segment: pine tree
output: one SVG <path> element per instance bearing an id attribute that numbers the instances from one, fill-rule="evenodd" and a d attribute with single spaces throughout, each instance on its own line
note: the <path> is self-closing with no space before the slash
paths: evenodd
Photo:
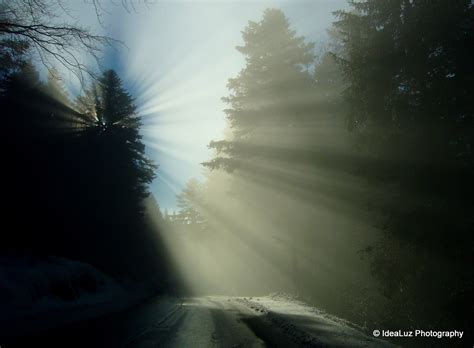
<path id="1" fill-rule="evenodd" d="M 148 195 L 147 185 L 153 180 L 156 167 L 145 155 L 145 146 L 141 141 L 141 136 L 139 130 L 141 123 L 136 111 L 136 107 L 130 94 L 123 88 L 121 80 L 113 70 L 107 70 L 102 76 L 85 94 L 76 101 L 80 109 L 89 114 L 88 118 L 95 121 L 95 125 L 88 130 L 93 134 L 99 133 L 99 138 L 95 141 L 98 153 L 104 156 L 102 166 L 108 166 L 107 176 L 111 173 L 115 173 L 115 177 L 106 177 L 102 178 L 104 186 L 108 186 L 112 183 L 122 187 L 120 193 L 128 187 L 130 191 L 130 198 L 137 207 L 140 201 Z"/>
<path id="2" fill-rule="evenodd" d="M 201 185 L 197 180 L 193 178 L 187 182 L 185 187 L 181 193 L 178 196 L 177 204 L 179 208 L 179 213 L 178 218 L 181 223 L 188 224 L 195 224 L 203 222 L 203 218 L 199 211 L 202 207 L 202 189 Z"/>
<path id="3" fill-rule="evenodd" d="M 340 11 L 337 25 L 343 48 L 338 60 L 349 85 L 346 91 L 346 99 L 350 107 L 348 125 L 357 146 L 364 155 L 358 164 L 360 170 L 382 194 L 374 193 L 372 203 L 383 217 L 384 235 L 376 246 L 368 248 L 373 273 L 380 282 L 383 294 L 390 299 L 388 322 L 402 325 L 411 322 L 416 326 L 463 326 L 470 321 L 469 309 L 461 309 L 463 298 L 472 298 L 472 232 L 472 205 L 473 141 L 474 110 L 472 104 L 474 70 L 471 63 L 472 45 L 466 43 L 474 41 L 474 8 L 469 0 L 451 1 L 365 0 L 352 2 L 352 12 Z M 456 272 L 440 272 L 441 269 L 456 269 Z M 440 308 L 450 308 L 450 314 Z"/>
<path id="4" fill-rule="evenodd" d="M 121 80 L 113 70 L 105 71 L 98 81 L 94 81 L 88 90 L 76 100 L 77 109 L 82 111 L 88 123 L 83 129 L 75 146 L 75 158 L 83 192 L 78 192 L 82 199 L 80 209 L 83 220 L 89 225 L 89 230 L 95 235 L 88 238 L 97 238 L 97 252 L 102 252 L 105 246 L 114 252 L 106 267 L 116 271 L 135 272 L 140 260 L 141 254 L 152 252 L 150 230 L 145 226 L 147 222 L 144 215 L 146 199 L 149 195 L 148 186 L 154 178 L 156 166 L 146 157 L 145 146 L 141 140 L 140 128 L 141 122 L 131 95 L 124 88 Z"/>
<path id="5" fill-rule="evenodd" d="M 140 125 L 136 116 L 136 108 L 133 102 L 133 98 L 125 90 L 122 86 L 122 82 L 116 72 L 112 70 L 105 71 L 99 80 L 100 92 L 100 100 L 102 113 L 101 117 L 107 126 L 112 126 L 116 124 L 126 125 L 136 128 Z"/>
<path id="6" fill-rule="evenodd" d="M 225 111 L 232 130 L 232 139 L 211 142 L 209 146 L 217 150 L 221 156 L 203 164 L 211 168 L 222 168 L 231 171 L 239 167 L 250 158 L 264 155 L 265 143 L 268 139 L 278 138 L 278 133 L 304 118 L 308 112 L 313 81 L 309 71 L 314 62 L 313 43 L 305 43 L 304 37 L 297 37 L 295 31 L 291 30 L 288 21 L 282 12 L 276 9 L 267 9 L 264 13 L 262 20 L 258 23 L 250 21 L 243 33 L 244 45 L 236 48 L 246 57 L 246 65 L 236 78 L 229 79 L 228 87 L 232 94 L 222 99 L 230 106 Z"/>
<path id="7" fill-rule="evenodd" d="M 71 106 L 70 98 L 63 80 L 56 69 L 50 69 L 48 72 L 48 77 L 46 87 L 45 85 L 46 92 L 48 95 L 67 106 Z"/>

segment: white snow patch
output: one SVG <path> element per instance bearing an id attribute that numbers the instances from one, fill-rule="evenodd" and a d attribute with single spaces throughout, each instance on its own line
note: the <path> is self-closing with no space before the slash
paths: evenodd
<path id="1" fill-rule="evenodd" d="M 240 300 L 258 313 L 266 315 L 271 322 L 282 329 L 285 333 L 304 346 L 314 347 L 325 346 L 352 347 L 395 347 L 395 345 L 382 340 L 371 337 L 362 332 L 356 325 L 347 321 L 328 314 L 321 310 L 310 306 L 298 300 L 292 295 L 278 293 L 263 297 L 244 298 Z"/>

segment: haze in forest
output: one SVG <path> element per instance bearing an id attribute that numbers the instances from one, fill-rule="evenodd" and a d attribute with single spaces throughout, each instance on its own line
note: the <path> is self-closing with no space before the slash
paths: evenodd
<path id="1" fill-rule="evenodd" d="M 0 237 L 0 298 L 7 314 L 26 313 L 24 302 L 34 309 L 50 298 L 55 303 L 80 303 L 81 294 L 126 293 L 135 304 L 150 299 L 201 297 L 217 295 L 240 299 L 278 293 L 353 323 L 366 335 L 383 328 L 410 330 L 420 328 L 468 330 L 472 311 L 473 150 L 474 129 L 472 44 L 474 37 L 474 7 L 470 0 L 442 1 L 395 0 L 260 2 L 125 2 L 114 4 L 95 0 L 88 4 L 52 0 L 20 1 L 0 1 L 0 109 L 3 117 L 2 156 L 5 170 L 4 225 L 11 226 Z"/>

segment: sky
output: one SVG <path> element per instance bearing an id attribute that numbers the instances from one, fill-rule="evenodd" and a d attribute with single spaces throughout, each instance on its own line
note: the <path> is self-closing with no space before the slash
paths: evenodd
<path id="1" fill-rule="evenodd" d="M 200 163 L 210 159 L 213 153 L 207 146 L 211 140 L 221 140 L 227 125 L 223 110 L 226 106 L 220 99 L 229 94 L 226 86 L 228 78 L 235 77 L 245 64 L 244 58 L 234 47 L 244 44 L 240 33 L 250 21 L 259 21 L 266 8 L 281 8 L 298 34 L 319 45 L 326 40 L 326 30 L 334 20 L 333 11 L 346 7 L 346 0 L 232 1 L 148 0 L 146 5 L 141 1 L 134 0 L 135 10 L 126 10 L 119 2 L 103 1 L 104 11 L 102 26 L 98 24 L 92 6 L 82 6 L 78 11 L 80 23 L 123 42 L 121 46 L 107 52 L 101 62 L 102 68 L 113 68 L 118 72 L 129 92 L 133 95 L 143 122 L 142 133 L 148 156 L 159 166 L 156 178 L 150 188 L 162 210 L 177 211 L 176 197 L 189 179 L 194 178 L 204 180 L 204 170 Z"/>

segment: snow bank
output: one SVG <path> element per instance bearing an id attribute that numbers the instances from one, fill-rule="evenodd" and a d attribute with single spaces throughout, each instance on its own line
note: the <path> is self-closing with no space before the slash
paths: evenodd
<path id="1" fill-rule="evenodd" d="M 77 320 L 81 320 L 116 310 L 131 304 L 138 295 L 129 293 L 115 280 L 87 264 L 58 257 L 50 257 L 39 260 L 28 257 L 0 257 L 0 336 L 23 334 L 66 324 Z"/>

